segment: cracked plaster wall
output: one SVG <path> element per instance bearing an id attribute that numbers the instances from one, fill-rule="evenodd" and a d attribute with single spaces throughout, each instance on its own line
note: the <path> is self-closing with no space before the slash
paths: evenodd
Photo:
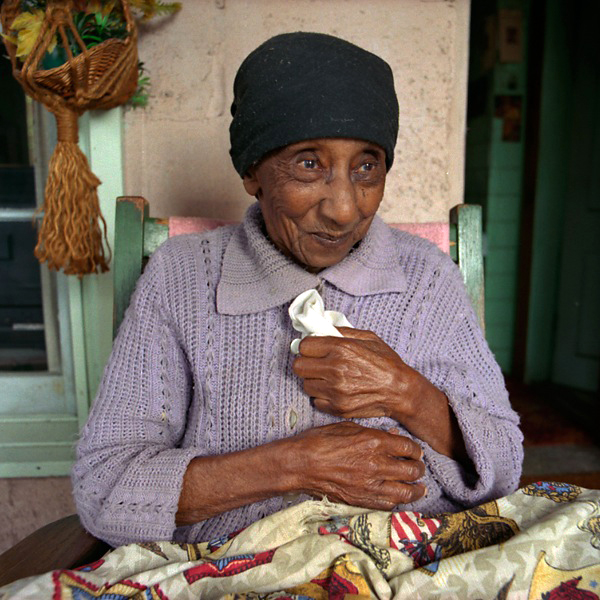
<path id="1" fill-rule="evenodd" d="M 389 174 L 385 198 L 379 212 L 386 221 L 435 221 L 447 219 L 447 209 L 463 200 L 464 143 L 468 47 L 469 0 L 244 0 L 184 0 L 182 11 L 173 18 L 144 26 L 140 36 L 140 55 L 152 79 L 152 95 L 148 107 L 125 112 L 125 162 L 126 194 L 145 196 L 150 202 L 152 215 L 200 215 L 240 220 L 252 199 L 245 192 L 228 156 L 229 109 L 235 72 L 245 56 L 267 38 L 278 33 L 301 30 L 325 32 L 343 37 L 383 57 L 393 68 L 400 107 L 400 127 L 395 163 Z"/>

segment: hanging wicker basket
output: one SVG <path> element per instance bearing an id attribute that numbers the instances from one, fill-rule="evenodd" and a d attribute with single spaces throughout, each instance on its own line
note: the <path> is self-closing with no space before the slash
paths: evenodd
<path id="1" fill-rule="evenodd" d="M 79 150 L 77 120 L 84 111 L 91 109 L 109 109 L 124 103 L 136 92 L 138 76 L 137 30 L 126 0 L 120 0 L 127 34 L 124 39 L 108 39 L 91 48 L 87 48 L 73 22 L 73 0 L 48 0 L 44 19 L 33 47 L 23 64 L 17 57 L 15 45 L 5 38 L 5 43 L 13 68 L 13 74 L 28 95 L 40 102 L 55 115 L 57 122 L 57 144 L 50 162 L 43 206 L 39 209 L 44 213 L 35 253 L 40 262 L 47 262 L 49 268 L 80 276 L 108 269 L 110 251 L 106 239 L 106 224 L 101 214 L 96 190 L 100 182 L 91 171 L 85 155 Z M 58 67 L 47 69 L 42 68 L 42 62 L 54 37 L 65 51 L 66 61 Z M 20 0 L 4 0 L 0 13 L 3 31 L 9 32 L 14 21 L 21 11 Z M 74 54 L 69 43 L 69 34 L 79 50 Z"/>

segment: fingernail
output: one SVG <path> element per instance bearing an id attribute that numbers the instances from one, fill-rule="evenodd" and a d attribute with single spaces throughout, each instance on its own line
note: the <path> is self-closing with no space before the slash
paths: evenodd
<path id="1" fill-rule="evenodd" d="M 427 486 L 423 486 L 424 488 L 424 493 L 423 497 L 427 497 L 428 495 L 428 490 Z"/>

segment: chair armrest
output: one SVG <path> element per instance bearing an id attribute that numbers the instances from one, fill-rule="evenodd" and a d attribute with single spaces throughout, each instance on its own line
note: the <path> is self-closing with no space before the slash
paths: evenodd
<path id="1" fill-rule="evenodd" d="M 22 578 L 45 573 L 52 570 L 78 567 L 97 560 L 110 549 L 109 545 L 94 537 L 83 528 L 77 515 L 71 515 L 51 523 L 39 529 L 0 555 L 0 587 Z"/>

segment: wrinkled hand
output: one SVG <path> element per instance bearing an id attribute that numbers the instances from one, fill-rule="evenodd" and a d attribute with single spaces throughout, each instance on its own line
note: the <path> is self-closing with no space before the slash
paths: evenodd
<path id="1" fill-rule="evenodd" d="M 390 510 L 397 505 L 416 501 L 426 493 L 425 485 L 416 482 L 425 472 L 421 448 L 409 438 L 390 432 L 364 427 L 352 422 L 345 421 L 321 427 L 310 429 L 294 437 L 294 445 L 291 460 L 295 461 L 295 471 L 299 479 L 295 487 L 303 492 L 319 497 L 325 496 L 333 501 L 379 510 Z"/>
<path id="2" fill-rule="evenodd" d="M 305 392 L 313 398 L 314 405 L 318 410 L 344 418 L 368 418 L 386 416 L 400 423 L 416 437 L 426 442 L 436 451 L 467 464 L 468 457 L 461 432 L 454 414 L 450 408 L 446 395 L 417 371 L 408 366 L 393 349 L 372 332 L 348 328 L 338 328 L 345 337 L 305 337 L 299 345 L 300 355 L 294 360 L 293 371 L 302 378 Z"/>
<path id="3" fill-rule="evenodd" d="M 421 391 L 422 377 L 405 363 L 385 342 L 372 332 L 348 328 L 339 328 L 344 338 L 330 337 L 305 337 L 300 344 L 300 354 L 294 362 L 293 370 L 303 381 L 305 392 L 313 398 L 315 407 L 324 412 L 345 418 L 372 417 L 388 416 L 402 422 L 403 416 L 414 411 L 415 400 Z"/>

